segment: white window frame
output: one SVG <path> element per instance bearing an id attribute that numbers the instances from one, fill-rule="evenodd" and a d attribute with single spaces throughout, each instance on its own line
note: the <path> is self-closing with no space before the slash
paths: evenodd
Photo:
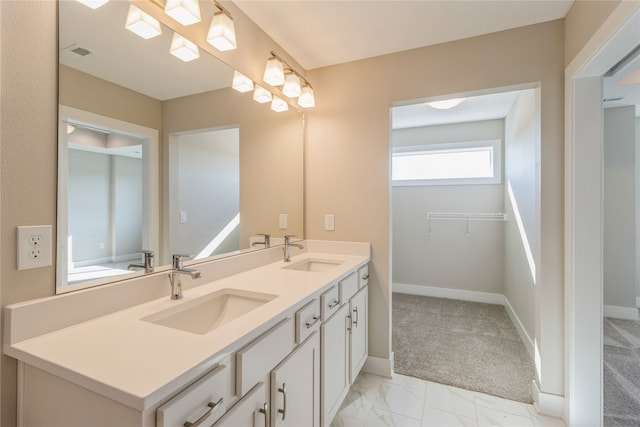
<path id="1" fill-rule="evenodd" d="M 502 140 L 498 139 L 491 140 L 486 140 L 418 145 L 394 147 L 392 151 L 392 157 L 400 153 L 404 155 L 413 153 L 418 154 L 423 154 L 431 152 L 438 153 L 457 152 L 472 151 L 480 148 L 491 147 L 493 156 L 493 176 L 489 177 L 467 178 L 430 179 L 408 180 L 392 180 L 392 186 L 419 186 L 442 185 L 465 185 L 488 184 L 502 184 Z"/>

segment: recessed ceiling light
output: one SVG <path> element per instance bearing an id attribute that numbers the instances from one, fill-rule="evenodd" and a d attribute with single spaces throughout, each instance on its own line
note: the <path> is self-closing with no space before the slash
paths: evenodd
<path id="1" fill-rule="evenodd" d="M 426 104 L 431 107 L 437 109 L 450 109 L 455 107 L 459 105 L 463 102 L 464 102 L 466 98 L 456 98 L 454 99 L 445 100 L 439 101 L 427 102 Z"/>

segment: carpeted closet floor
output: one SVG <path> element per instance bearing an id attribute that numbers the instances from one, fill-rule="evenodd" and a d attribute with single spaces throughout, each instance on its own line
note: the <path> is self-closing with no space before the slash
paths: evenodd
<path id="1" fill-rule="evenodd" d="M 604 427 L 640 426 L 640 321 L 624 320 L 609 318 L 604 318 L 604 342 L 603 360 L 604 390 Z"/>
<path id="2" fill-rule="evenodd" d="M 527 403 L 532 403 L 531 388 L 534 372 L 533 364 L 517 332 L 503 306 L 498 305 L 393 293 L 393 346 L 396 372 L 430 381 Z"/>

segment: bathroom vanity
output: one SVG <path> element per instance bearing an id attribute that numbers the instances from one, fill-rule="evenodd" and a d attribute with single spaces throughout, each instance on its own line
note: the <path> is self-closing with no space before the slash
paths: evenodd
<path id="1" fill-rule="evenodd" d="M 24 426 L 216 426 L 329 426 L 367 357 L 368 289 L 368 266 L 371 246 L 367 243 L 304 241 L 304 249 L 292 251 L 291 262 L 283 263 L 281 247 L 199 264 L 202 278 L 185 283 L 184 299 L 171 301 L 166 271 L 97 288 L 8 306 L 5 315 L 5 354 L 18 359 L 18 424 Z"/>

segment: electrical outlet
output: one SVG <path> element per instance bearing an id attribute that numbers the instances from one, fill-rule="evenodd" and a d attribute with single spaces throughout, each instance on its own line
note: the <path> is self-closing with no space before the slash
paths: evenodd
<path id="1" fill-rule="evenodd" d="M 52 229 L 51 225 L 44 225 L 42 226 L 17 226 L 17 266 L 18 270 L 28 269 L 52 265 Z"/>

